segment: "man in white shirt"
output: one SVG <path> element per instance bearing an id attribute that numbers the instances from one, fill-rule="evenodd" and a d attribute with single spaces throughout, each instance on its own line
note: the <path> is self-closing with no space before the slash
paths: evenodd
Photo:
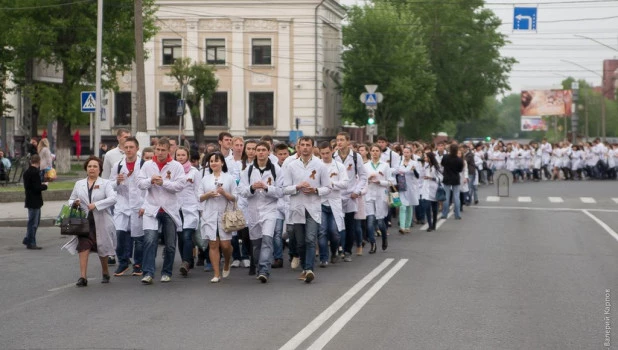
<path id="1" fill-rule="evenodd" d="M 321 220 L 321 197 L 327 195 L 331 192 L 329 175 L 327 169 L 321 161 L 313 158 L 313 138 L 304 135 L 298 141 L 300 157 L 288 163 L 284 171 L 284 194 L 290 194 L 289 223 L 294 225 L 294 234 L 297 245 L 297 249 L 303 269 L 299 279 L 310 284 L 315 277 L 313 270 L 315 257 L 315 243 Z"/>
<path id="2" fill-rule="evenodd" d="M 144 236 L 143 257 L 143 273 L 142 284 L 152 284 L 155 270 L 155 258 L 158 245 L 158 229 L 160 224 L 165 240 L 164 257 L 161 282 L 169 282 L 171 279 L 176 248 L 176 232 L 181 230 L 182 226 L 177 195 L 184 188 L 185 182 L 184 166 L 171 158 L 169 138 L 160 138 L 155 148 L 155 157 L 150 161 L 146 162 L 139 173 L 138 182 L 139 189 L 147 191 L 143 206 L 144 210 L 143 219 Z"/>
<path id="3" fill-rule="evenodd" d="M 103 165 L 103 171 L 101 177 L 108 180 L 111 173 L 112 166 L 116 163 L 120 161 L 124 156 L 124 143 L 127 138 L 131 137 L 131 134 L 129 130 L 120 128 L 122 129 L 118 129 L 116 133 L 119 146 L 105 153 Z"/>
<path id="4" fill-rule="evenodd" d="M 388 139 L 384 136 L 377 136 L 377 143 L 380 148 L 382 152 L 380 159 L 381 162 L 388 164 L 389 168 L 394 169 L 398 167 L 400 163 L 401 159 L 400 155 L 395 152 L 388 147 Z M 387 228 L 391 226 L 391 218 L 395 213 L 395 208 L 389 208 L 388 214 L 385 221 Z"/>

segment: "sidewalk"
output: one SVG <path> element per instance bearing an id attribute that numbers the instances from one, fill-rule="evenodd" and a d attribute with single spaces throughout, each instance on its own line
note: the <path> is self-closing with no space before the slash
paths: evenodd
<path id="1" fill-rule="evenodd" d="M 23 202 L 14 202 L 10 203 L 0 203 L 0 227 L 27 227 L 28 211 L 24 206 Z M 42 207 L 40 227 L 46 227 L 53 226 L 54 219 L 55 219 L 63 205 L 69 202 L 65 200 L 63 201 L 46 201 Z"/>

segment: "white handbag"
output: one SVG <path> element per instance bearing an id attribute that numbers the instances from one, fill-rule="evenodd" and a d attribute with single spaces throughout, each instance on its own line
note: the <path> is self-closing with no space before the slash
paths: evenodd
<path id="1" fill-rule="evenodd" d="M 239 231 L 247 226 L 245 218 L 241 210 L 239 210 L 237 206 L 237 202 L 235 200 L 233 207 L 228 211 L 229 204 L 229 200 L 226 206 L 225 211 L 222 218 L 223 224 L 223 229 L 226 233 L 230 233 L 235 231 Z"/>

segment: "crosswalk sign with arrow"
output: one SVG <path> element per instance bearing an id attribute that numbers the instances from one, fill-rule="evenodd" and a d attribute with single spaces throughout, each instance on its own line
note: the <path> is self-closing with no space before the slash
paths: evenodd
<path id="1" fill-rule="evenodd" d="M 81 112 L 90 113 L 94 113 L 96 110 L 96 92 L 92 91 L 82 91 L 81 94 Z"/>

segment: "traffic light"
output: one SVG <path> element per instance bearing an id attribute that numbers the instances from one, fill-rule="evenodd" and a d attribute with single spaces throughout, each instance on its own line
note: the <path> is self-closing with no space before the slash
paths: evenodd
<path id="1" fill-rule="evenodd" d="M 489 137 L 488 135 L 485 139 L 485 141 L 489 142 L 491 139 L 490 135 Z"/>
<path id="2" fill-rule="evenodd" d="M 375 119 L 373 117 L 369 117 L 367 121 L 367 124 L 370 125 L 374 125 L 375 123 Z"/>

